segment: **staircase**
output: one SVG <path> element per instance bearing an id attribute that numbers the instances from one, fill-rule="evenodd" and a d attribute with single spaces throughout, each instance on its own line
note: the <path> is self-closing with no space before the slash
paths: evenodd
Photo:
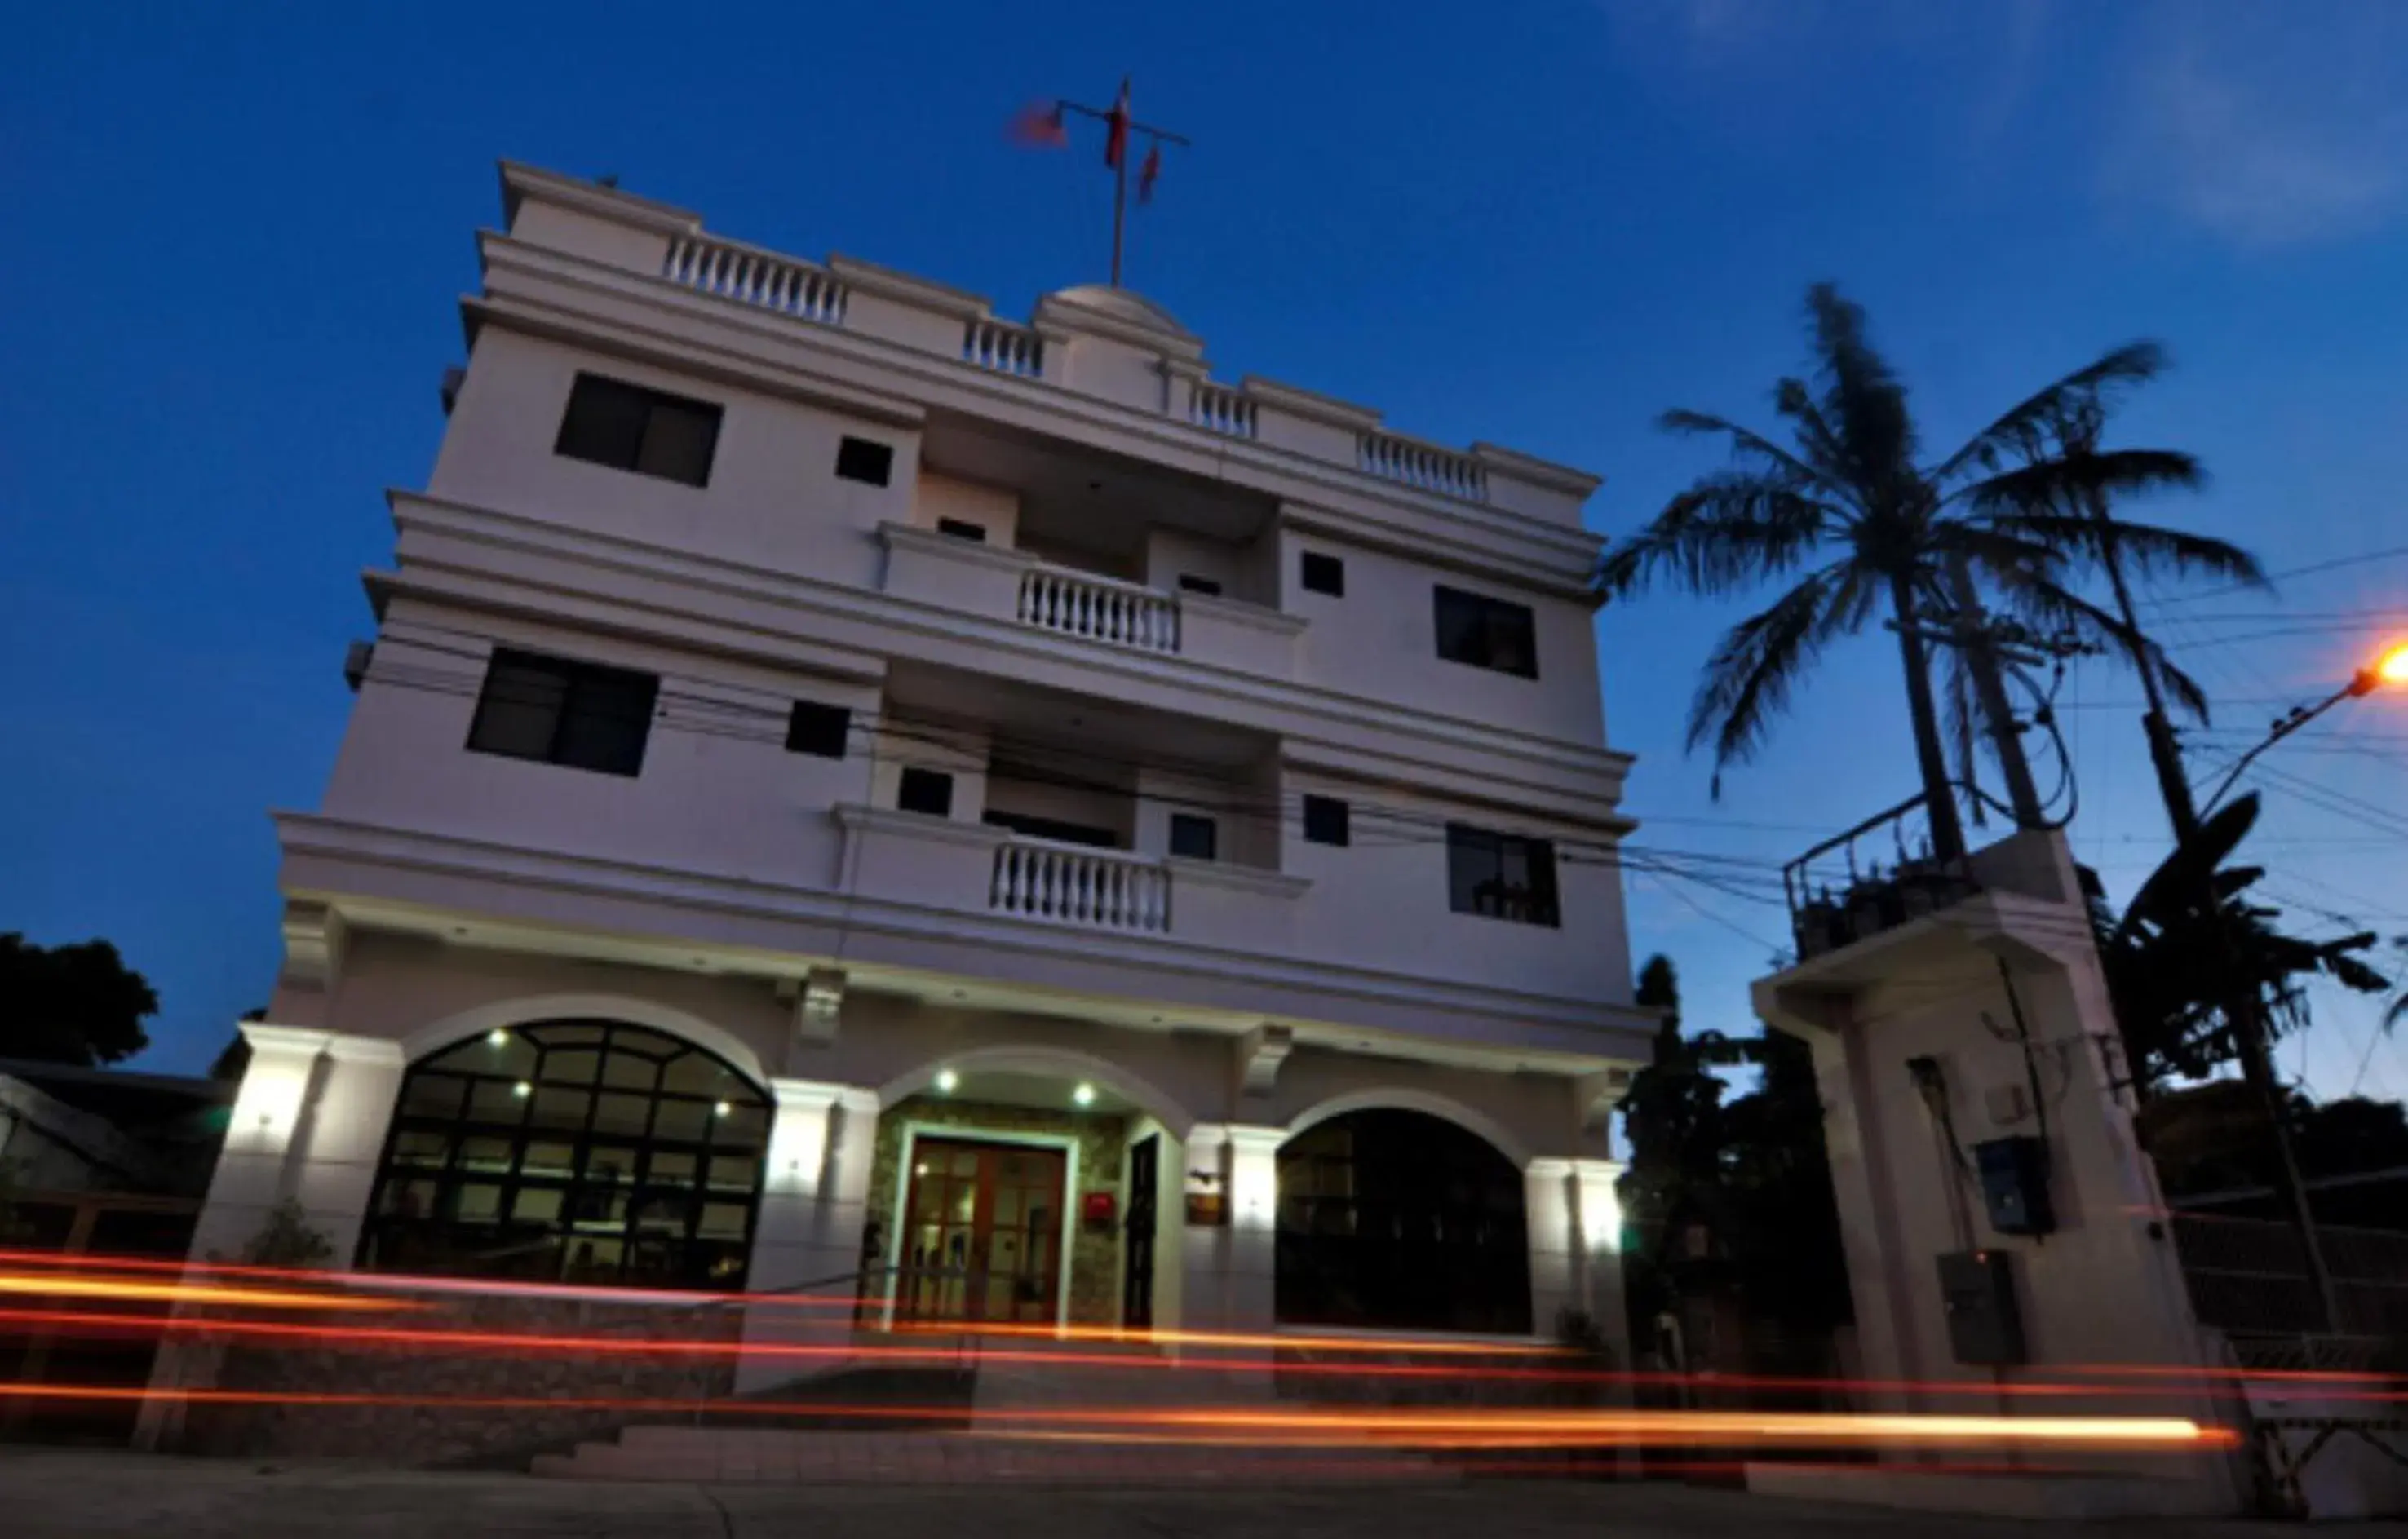
<path id="1" fill-rule="evenodd" d="M 1410 1449 L 1218 1446 L 1123 1436 L 1111 1430 L 1111 1410 L 1066 1425 L 1061 1415 L 1085 1407 L 1165 1409 L 1182 1405 L 1268 1403 L 1268 1381 L 1173 1363 L 1150 1346 L 1044 1341 L 1045 1362 L 985 1361 L 968 1369 L 861 1365 L 732 1400 L 706 1424 L 631 1424 L 608 1441 L 580 1441 L 571 1452 L 537 1454 L 531 1473 L 542 1477 L 650 1482 L 798 1484 L 1016 1484 L 1140 1487 L 1249 1483 L 1283 1486 L 1459 1481 L 1460 1472 Z"/>

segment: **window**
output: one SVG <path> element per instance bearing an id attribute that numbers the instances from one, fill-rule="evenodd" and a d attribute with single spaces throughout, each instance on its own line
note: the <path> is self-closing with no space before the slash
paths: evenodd
<path id="1" fill-rule="evenodd" d="M 1484 831 L 1450 822 L 1447 832 L 1451 908 L 1455 912 L 1552 927 L 1559 924 L 1554 853 L 1549 841 Z"/>
<path id="2" fill-rule="evenodd" d="M 841 439 L 836 463 L 836 474 L 838 477 L 882 487 L 889 484 L 894 455 L 892 446 L 847 435 Z"/>
<path id="3" fill-rule="evenodd" d="M 1307 842 L 1341 847 L 1349 845 L 1349 805 L 1343 801 L 1326 796 L 1307 794 L 1302 798 L 1303 835 Z"/>
<path id="4" fill-rule="evenodd" d="M 628 777 L 640 772 L 659 680 L 649 674 L 497 648 L 489 665 L 466 746 L 471 750 Z"/>
<path id="5" fill-rule="evenodd" d="M 1178 586 L 1181 591 L 1211 596 L 1220 596 L 1223 592 L 1223 585 L 1217 580 L 1183 573 L 1178 577 Z"/>
<path id="6" fill-rule="evenodd" d="M 985 823 L 1030 837 L 1102 848 L 1118 848 L 1121 842 L 1119 835 L 1111 830 L 1037 816 L 990 809 L 982 816 Z"/>
<path id="7" fill-rule="evenodd" d="M 1439 586 L 1435 590 L 1437 648 L 1440 659 L 1532 678 L 1538 677 L 1533 614 L 1528 606 Z"/>
<path id="8" fill-rule="evenodd" d="M 901 770 L 896 805 L 900 810 L 942 818 L 951 816 L 953 777 L 948 773 L 917 766 L 906 766 Z"/>
<path id="9" fill-rule="evenodd" d="M 1344 566 L 1340 558 L 1318 552 L 1307 551 L 1300 553 L 1299 576 L 1304 591 L 1342 597 L 1344 593 Z"/>
<path id="10" fill-rule="evenodd" d="M 1286 1142 L 1278 1154 L 1274 1301 L 1279 1323 L 1384 1329 L 1526 1333 L 1532 1327 L 1524 1177 L 1510 1160 L 1476 1134 L 1442 1119 L 1412 1110 L 1379 1109 L 1347 1114 L 1318 1123 Z"/>
<path id="11" fill-rule="evenodd" d="M 740 1290 L 745 1276 L 769 1124 L 769 1105 L 762 1091 L 716 1057 L 654 1030 L 606 1021 L 556 1020 L 480 1034 L 414 1064 L 405 1076 L 360 1241 L 358 1266 L 371 1270 L 679 1289 Z"/>
<path id="12" fill-rule="evenodd" d="M 1169 834 L 1170 853 L 1175 856 L 1203 861 L 1217 860 L 1217 826 L 1214 819 L 1205 816 L 1183 813 L 1172 813 L 1170 820 Z"/>
<path id="13" fill-rule="evenodd" d="M 949 518 L 939 518 L 937 522 L 937 530 L 941 534 L 976 543 L 986 543 L 987 532 L 983 526 L 973 522 Z"/>
<path id="14" fill-rule="evenodd" d="M 840 760 L 847 756 L 851 711 L 845 707 L 798 700 L 792 707 L 785 743 L 788 751 Z"/>
<path id="15" fill-rule="evenodd" d="M 555 447 L 557 454 L 701 487 L 708 483 L 722 418 L 722 407 L 580 372 L 576 378 Z"/>

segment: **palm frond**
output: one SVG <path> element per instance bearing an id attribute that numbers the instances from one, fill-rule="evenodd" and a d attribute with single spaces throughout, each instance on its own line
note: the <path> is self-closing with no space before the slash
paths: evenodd
<path id="1" fill-rule="evenodd" d="M 2106 499 L 2167 490 L 2200 490 L 2209 477 L 2196 456 L 2172 449 L 2132 449 L 2094 452 L 2084 450 L 2031 457 L 2015 466 L 1953 488 L 1950 495 L 1979 514 L 1996 517 L 2014 513 L 2103 519 Z"/>
<path id="2" fill-rule="evenodd" d="M 2141 576 L 2205 577 L 2244 587 L 2265 589 L 2271 586 L 2259 561 L 2250 552 L 2225 540 L 2169 527 L 2086 515 L 2005 513 L 1989 521 L 1991 527 L 2028 540 L 2101 557 L 2108 549 Z"/>
<path id="3" fill-rule="evenodd" d="M 1994 420 L 1932 471 L 1931 480 L 1944 488 L 1976 468 L 1993 469 L 2011 457 L 2035 458 L 2063 422 L 2079 416 L 2083 407 L 2117 387 L 2147 381 L 2162 371 L 2169 362 L 2161 345 L 2144 340 L 2125 345 L 2042 388 Z"/>
<path id="4" fill-rule="evenodd" d="M 1661 414 L 1656 424 L 1666 432 L 1687 435 L 1719 435 L 1727 438 L 1734 461 L 1743 464 L 1751 461 L 1760 462 L 1758 468 L 1782 472 L 1794 478 L 1799 486 L 1819 486 L 1828 491 L 1837 489 L 1822 471 L 1782 446 L 1742 425 L 1719 416 L 1675 407 Z"/>
<path id="5" fill-rule="evenodd" d="M 1870 343 L 1865 312 L 1827 281 L 1811 287 L 1807 303 L 1822 385 L 1821 413 L 1828 420 L 1851 468 L 1851 483 L 1869 487 L 1912 480 L 1917 441 L 1902 385 L 1886 361 Z"/>
<path id="6" fill-rule="evenodd" d="M 1710 740 L 1713 746 L 1716 794 L 1722 768 L 1747 761 L 1761 745 L 1774 717 L 1786 707 L 1797 683 L 1826 644 L 1865 615 L 1869 607 L 1850 595 L 1844 571 L 1833 565 L 1808 576 L 1765 610 L 1738 623 L 1721 639 L 1708 663 L 1688 720 L 1686 744 L 1692 752 Z"/>
<path id="7" fill-rule="evenodd" d="M 2197 681 L 2174 663 L 2159 643 L 2143 632 L 2127 625 L 2119 615 L 2087 600 L 2051 577 L 2037 576 L 1999 585 L 2009 612 L 2040 632 L 2067 634 L 2084 644 L 2100 648 L 2136 669 L 2154 669 L 2172 705 L 2204 725 L 2211 721 L 2210 698 Z"/>
<path id="8" fill-rule="evenodd" d="M 1803 380 L 1785 377 L 1777 382 L 1774 392 L 1775 410 L 1790 421 L 1805 456 L 1833 485 L 1849 485 L 1854 474 L 1847 449 Z"/>
<path id="9" fill-rule="evenodd" d="M 1731 470 L 1704 477 L 1671 500 L 1651 523 L 1609 552 L 1599 565 L 1597 586 L 1612 597 L 1641 592 L 1652 580 L 1669 576 L 1693 592 L 1723 594 L 1794 570 L 1829 530 L 1834 510 L 1800 492 L 1785 477 Z"/>

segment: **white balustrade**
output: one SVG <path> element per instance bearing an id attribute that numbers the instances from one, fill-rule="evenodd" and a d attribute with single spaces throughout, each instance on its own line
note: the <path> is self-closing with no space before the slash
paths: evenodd
<path id="1" fill-rule="evenodd" d="M 671 240 L 662 275 L 673 282 L 702 292 L 813 321 L 836 325 L 843 322 L 847 290 L 825 270 L 764 252 L 704 238 L 682 237 Z"/>
<path id="2" fill-rule="evenodd" d="M 1366 433 L 1359 438 L 1358 465 L 1366 473 L 1417 488 L 1471 501 L 1485 499 L 1484 471 L 1479 462 L 1469 456 L 1379 433 Z"/>
<path id="3" fill-rule="evenodd" d="M 1174 654 L 1179 651 L 1178 603 L 1171 596 L 1136 585 L 1058 567 L 1040 565 L 1030 569 L 1022 579 L 1015 618 L 1026 625 L 1147 651 Z"/>
<path id="4" fill-rule="evenodd" d="M 1195 383 L 1190 408 L 1190 421 L 1210 431 L 1236 437 L 1251 439 L 1256 436 L 1256 407 L 1254 402 L 1230 387 L 1199 380 Z"/>
<path id="5" fill-rule="evenodd" d="M 996 848 L 990 894 L 991 910 L 1093 929 L 1147 933 L 1166 933 L 1170 928 L 1170 878 L 1168 871 L 1152 861 L 1121 853 L 1014 837 Z"/>
<path id="6" fill-rule="evenodd" d="M 1038 334 L 1002 321 L 978 318 L 967 323 L 963 350 L 964 360 L 982 368 L 1030 378 L 1042 377 L 1043 341 Z"/>

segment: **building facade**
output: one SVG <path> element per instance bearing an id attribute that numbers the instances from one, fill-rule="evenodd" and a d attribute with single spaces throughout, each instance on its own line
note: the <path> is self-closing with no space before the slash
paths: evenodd
<path id="1" fill-rule="evenodd" d="M 695 215 L 593 183 L 506 164 L 503 229 L 480 235 L 482 286 L 463 301 L 469 361 L 446 385 L 447 432 L 425 491 L 392 492 L 395 557 L 366 578 L 378 629 L 350 665 L 357 701 L 321 807 L 279 815 L 285 955 L 195 1245 L 227 1253 L 290 1200 L 357 1266 L 645 1287 L 852 1291 L 864 1326 L 897 1319 L 1258 1331 L 1282 1326 L 1547 1335 L 1567 1307 L 1621 1320 L 1606 1113 L 1648 1035 L 1630 1001 L 1616 809 L 1628 760 L 1606 747 L 1587 581 L 1599 544 L 1580 520 L 1594 477 L 1484 444 L 1455 451 L 1391 433 L 1375 411 L 1259 378 L 1215 382 L 1195 335 L 1125 290 L 1069 288 L 1014 323 L 975 295 L 840 257 L 818 264 L 719 238 Z"/>

